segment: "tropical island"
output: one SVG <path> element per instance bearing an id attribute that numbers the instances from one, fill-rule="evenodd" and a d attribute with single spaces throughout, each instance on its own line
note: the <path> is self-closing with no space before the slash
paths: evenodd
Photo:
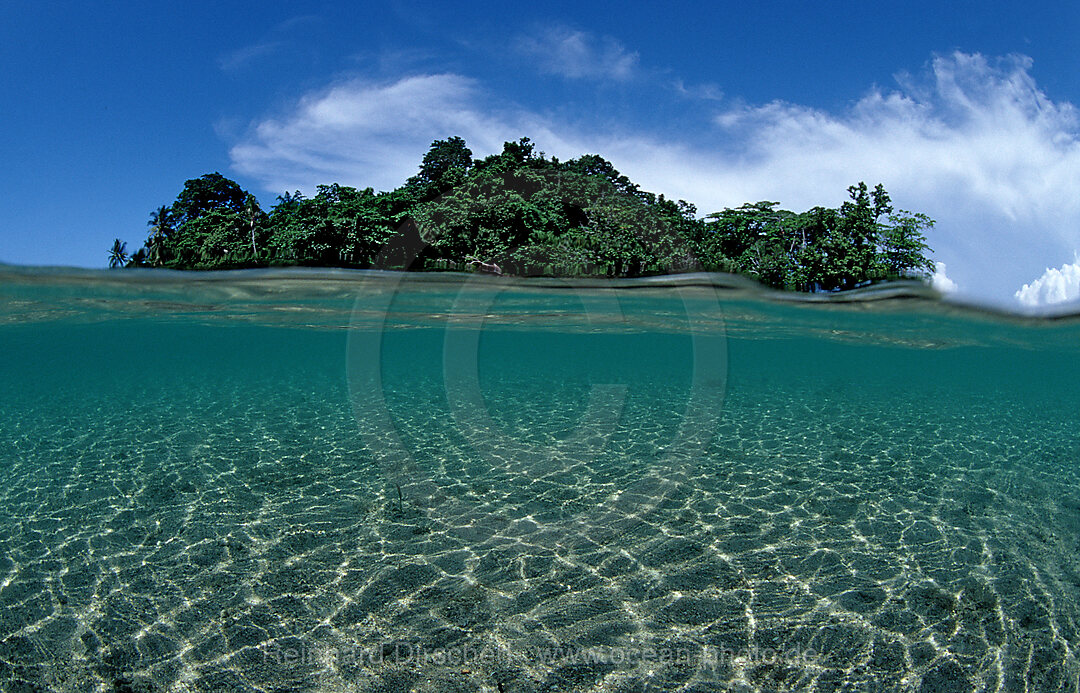
<path id="1" fill-rule="evenodd" d="M 434 141 L 415 174 L 394 191 L 377 192 L 334 184 L 318 186 L 314 198 L 285 191 L 267 213 L 254 196 L 217 172 L 187 181 L 172 205 L 162 205 L 151 214 L 149 235 L 143 246 L 129 256 L 126 243 L 117 238 L 109 254 L 109 267 L 154 267 L 190 270 L 210 270 L 299 265 L 326 267 L 476 271 L 525 276 L 633 277 L 693 271 L 719 271 L 745 275 L 774 288 L 804 291 L 842 290 L 889 278 L 928 278 L 933 270 L 924 233 L 935 225 L 928 215 L 893 209 L 889 195 L 880 184 L 870 190 L 863 181 L 848 188 L 850 199 L 837 208 L 815 207 L 800 214 L 778 208 L 778 202 L 760 201 L 698 217 L 696 206 L 642 190 L 601 156 L 590 154 L 563 162 L 537 151 L 529 138 L 505 143 L 501 153 L 475 160 L 462 137 Z"/>

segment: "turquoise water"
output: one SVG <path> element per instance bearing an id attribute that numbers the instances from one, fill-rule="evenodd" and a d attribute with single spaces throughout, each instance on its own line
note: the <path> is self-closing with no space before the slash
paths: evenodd
<path id="1" fill-rule="evenodd" d="M 800 301 L 760 293 L 724 277 L 693 275 L 672 280 L 570 283 L 443 275 L 300 271 L 210 274 L 54 271 L 0 268 L 0 684 L 6 690 L 125 691 L 579 691 L 836 690 L 869 691 L 1077 690 L 1080 605 L 1080 377 L 1080 322 L 998 315 L 950 306 L 907 287 L 842 302 Z"/>

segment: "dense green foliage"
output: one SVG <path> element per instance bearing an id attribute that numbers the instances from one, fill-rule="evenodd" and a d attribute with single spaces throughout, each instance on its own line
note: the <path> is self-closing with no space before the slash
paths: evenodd
<path id="1" fill-rule="evenodd" d="M 537 151 L 527 138 L 505 144 L 502 152 L 476 161 L 461 137 L 433 142 L 415 175 L 394 191 L 378 193 L 335 184 L 318 186 L 315 197 L 285 192 L 267 214 L 252 195 L 217 172 L 187 181 L 174 202 L 151 213 L 149 235 L 143 247 L 129 257 L 119 238 L 109 254 L 109 265 L 205 269 L 290 265 L 415 269 L 481 269 L 511 274 L 626 276 L 700 270 L 737 272 L 774 287 L 803 290 L 845 289 L 879 278 L 928 275 L 932 270 L 924 233 L 935 223 L 925 215 L 893 210 L 888 193 L 879 185 L 871 190 L 862 182 L 847 189 L 851 199 L 835 209 L 818 207 L 799 214 L 777 208 L 777 203 L 763 201 L 698 217 L 694 205 L 645 192 L 597 154 L 562 162 Z"/>

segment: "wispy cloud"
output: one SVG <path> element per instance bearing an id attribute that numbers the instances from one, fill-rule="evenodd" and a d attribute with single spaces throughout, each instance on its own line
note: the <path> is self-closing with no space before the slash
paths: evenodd
<path id="1" fill-rule="evenodd" d="M 617 132 L 608 124 L 561 120 L 502 101 L 471 79 L 455 74 L 417 75 L 383 83 L 352 80 L 304 97 L 289 111 L 257 123 L 231 151 L 235 167 L 278 191 L 334 181 L 389 190 L 413 173 L 432 139 L 462 135 L 478 157 L 499 150 L 503 141 L 528 135 L 549 153 L 565 158 L 588 152 L 601 153 L 644 188 L 696 202 L 703 213 L 756 200 L 776 200 L 789 210 L 841 203 L 848 185 L 861 180 L 886 185 L 897 207 L 925 212 L 939 221 L 929 239 L 939 262 L 948 263 L 949 279 L 969 294 L 1005 301 L 1056 258 L 1071 256 L 1080 246 L 1080 140 L 1076 107 L 1049 99 L 1036 85 L 1026 57 L 991 58 L 958 53 L 934 58 L 921 75 L 900 75 L 893 90 L 873 89 L 845 112 L 827 112 L 785 102 L 725 108 L 697 132 L 641 132 L 628 122 Z"/>
<path id="2" fill-rule="evenodd" d="M 415 172 L 418 162 L 433 140 L 463 134 L 474 148 L 484 151 L 498 150 L 505 138 L 519 137 L 503 119 L 486 109 L 475 81 L 453 73 L 406 77 L 390 83 L 374 83 L 359 79 L 343 82 L 324 91 L 306 95 L 291 111 L 255 124 L 246 138 L 230 150 L 236 169 L 259 179 L 271 190 L 311 189 L 318 182 L 340 182 L 391 190 Z"/>
<path id="3" fill-rule="evenodd" d="M 551 27 L 534 36 L 520 38 L 517 43 L 518 50 L 536 60 L 541 72 L 573 79 L 602 79 L 622 81 L 630 79 L 634 74 L 638 64 L 638 54 L 627 49 L 612 37 L 598 37 L 589 33 L 562 27 Z"/>
<path id="4" fill-rule="evenodd" d="M 271 40 L 245 46 L 231 51 L 219 57 L 218 64 L 221 69 L 227 72 L 235 72 L 241 70 L 263 58 L 273 55 L 283 49 L 286 45 L 284 41 L 277 41 Z"/>
<path id="5" fill-rule="evenodd" d="M 676 79 L 672 86 L 676 93 L 687 98 L 709 101 L 721 101 L 724 97 L 723 92 L 716 84 L 710 83 L 695 85 L 687 85 L 682 79 Z"/>
<path id="6" fill-rule="evenodd" d="M 309 31 L 321 23 L 320 17 L 313 15 L 303 15 L 290 18 L 280 22 L 272 27 L 262 39 L 229 51 L 218 57 L 218 65 L 224 72 L 238 72 L 248 68 L 265 59 L 283 52 L 298 35 Z"/>

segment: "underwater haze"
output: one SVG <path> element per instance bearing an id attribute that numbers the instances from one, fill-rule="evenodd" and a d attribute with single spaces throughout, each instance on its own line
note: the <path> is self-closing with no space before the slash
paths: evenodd
<path id="1" fill-rule="evenodd" d="M 0 689 L 16 691 L 1077 691 L 1080 674 L 1080 323 L 1075 316 L 1021 317 L 945 304 L 925 289 L 900 284 L 831 298 L 770 293 L 723 275 L 584 281 L 358 271 L 277 270 L 212 273 L 0 269 Z"/>

